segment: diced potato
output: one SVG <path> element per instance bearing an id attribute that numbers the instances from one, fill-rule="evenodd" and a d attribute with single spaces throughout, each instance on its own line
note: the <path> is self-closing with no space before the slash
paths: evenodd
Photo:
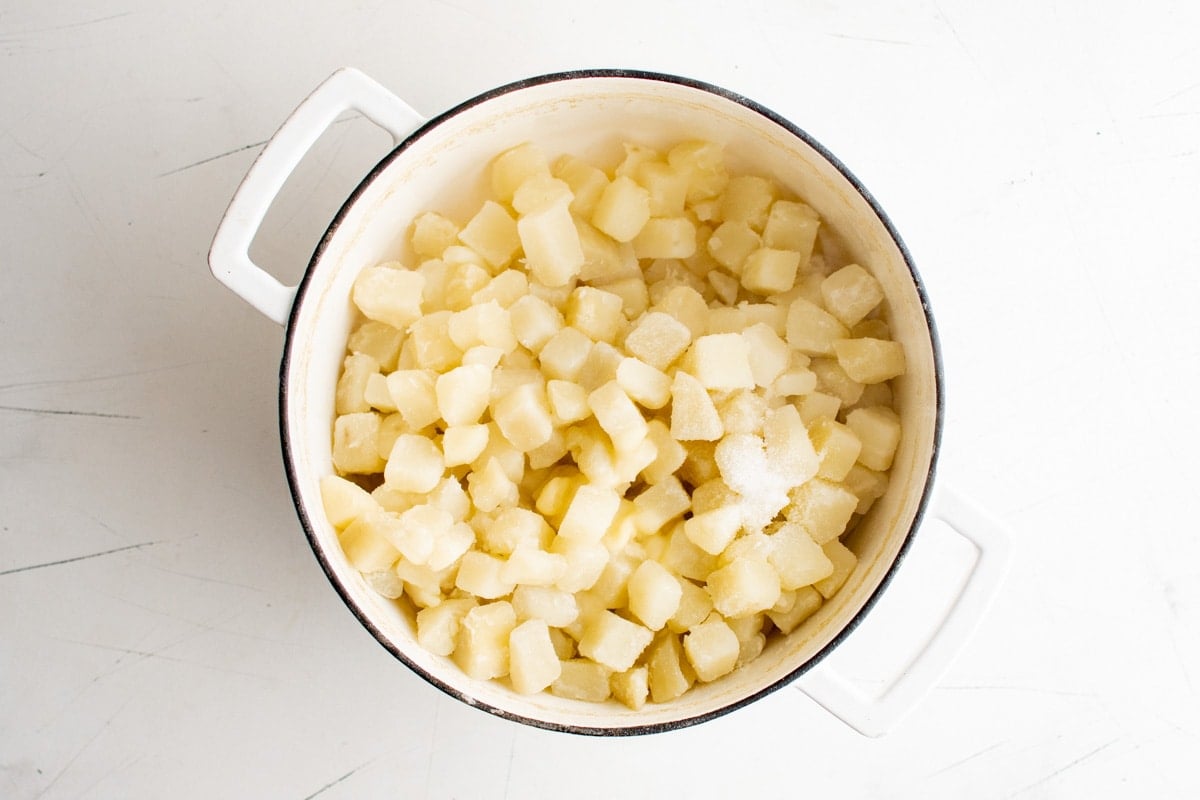
<path id="1" fill-rule="evenodd" d="M 474 305 L 452 314 L 447 325 L 448 336 L 457 348 L 464 352 L 481 345 L 496 348 L 503 354 L 511 351 L 519 344 L 513 332 L 509 312 L 496 301 L 492 300 Z"/>
<path id="2" fill-rule="evenodd" d="M 448 425 L 464 425 L 477 423 L 483 413 L 488 408 L 493 370 L 482 364 L 472 364 L 454 368 L 437 377 L 435 384 L 435 391 L 439 413 Z"/>
<path id="3" fill-rule="evenodd" d="M 596 703 L 602 702 L 610 696 L 611 689 L 609 683 L 612 670 L 589 659 L 567 659 L 561 662 L 561 676 L 550 685 L 551 693 L 560 697 Z"/>
<path id="4" fill-rule="evenodd" d="M 795 251 L 770 248 L 760 248 L 746 257 L 742 267 L 741 282 L 746 289 L 764 295 L 787 291 L 794 285 L 801 258 L 801 254 Z"/>
<path id="5" fill-rule="evenodd" d="M 781 589 L 779 575 L 769 563 L 752 558 L 738 558 L 726 566 L 714 571 L 708 576 L 707 585 L 717 611 L 727 618 L 743 617 L 771 608 L 778 599 Z"/>
<path id="6" fill-rule="evenodd" d="M 633 177 L 638 174 L 647 163 L 662 163 L 661 154 L 654 148 L 626 141 L 623 145 L 625 152 L 625 157 L 617 166 L 614 171 L 614 175 Z"/>
<path id="7" fill-rule="evenodd" d="M 580 372 L 592 348 L 592 340 L 576 328 L 564 327 L 552 336 L 541 349 L 540 360 L 542 370 L 547 378 L 572 381 L 579 377 Z"/>
<path id="8" fill-rule="evenodd" d="M 655 447 L 655 460 L 642 470 L 642 477 L 650 484 L 656 484 L 668 479 L 683 465 L 688 452 L 671 434 L 669 427 L 659 419 L 652 419 L 647 424 L 647 440 Z"/>
<path id="9" fill-rule="evenodd" d="M 681 441 L 697 440 L 714 441 L 720 438 L 724 431 L 717 410 L 703 384 L 693 376 L 683 371 L 676 371 L 671 389 L 672 401 L 670 432 L 672 437 Z"/>
<path id="10" fill-rule="evenodd" d="M 468 493 L 474 506 L 481 511 L 491 511 L 497 508 L 513 506 L 519 501 L 519 490 L 516 482 L 509 476 L 498 458 L 489 457 L 482 469 L 474 469 L 467 477 Z"/>
<path id="11" fill-rule="evenodd" d="M 376 435 L 376 449 L 381 455 L 390 453 L 397 437 L 401 434 L 410 430 L 399 413 L 386 414 L 380 422 L 378 431 Z"/>
<path id="12" fill-rule="evenodd" d="M 742 527 L 742 509 L 734 505 L 719 508 L 696 514 L 684 522 L 684 531 L 688 538 L 699 548 L 712 555 L 719 555 L 732 541 Z"/>
<path id="13" fill-rule="evenodd" d="M 856 405 L 864 392 L 864 385 L 850 377 L 842 368 L 836 359 L 822 358 L 814 358 L 809 367 L 817 377 L 817 391 L 836 396 L 841 402 L 842 407 L 848 407 Z"/>
<path id="14" fill-rule="evenodd" d="M 713 440 L 707 441 L 698 440 L 683 442 L 687 455 L 684 463 L 679 470 L 679 477 L 692 486 L 697 486 L 720 476 L 719 469 L 714 459 L 715 449 L 717 442 Z"/>
<path id="15" fill-rule="evenodd" d="M 647 654 L 648 680 L 651 698 L 656 703 L 666 703 L 684 694 L 694 683 L 694 674 L 689 665 L 684 663 L 682 648 L 678 636 L 668 631 L 660 634 L 651 646 Z"/>
<path id="16" fill-rule="evenodd" d="M 500 272 L 484 286 L 476 291 L 471 297 L 471 304 L 477 305 L 493 301 L 497 302 L 502 308 L 508 308 L 519 299 L 527 295 L 529 291 L 528 279 L 524 272 L 517 269 L 510 268 Z"/>
<path id="17" fill-rule="evenodd" d="M 572 624 L 578 618 L 580 611 L 575 595 L 549 586 L 534 586 L 519 583 L 513 593 L 512 604 L 518 618 L 523 620 L 534 619 L 542 620 L 552 627 L 561 628 Z"/>
<path id="18" fill-rule="evenodd" d="M 404 330 L 421 316 L 421 304 L 425 278 L 421 273 L 402 268 L 396 261 L 389 264 L 364 268 L 356 278 L 352 292 L 352 298 L 355 305 L 367 318 L 385 323 L 397 329 Z"/>
<path id="19" fill-rule="evenodd" d="M 715 198 L 726 186 L 729 179 L 725 168 L 723 155 L 720 144 L 702 141 L 687 141 L 679 144 L 670 149 L 667 155 L 669 166 L 689 176 L 686 201 L 693 204 L 708 198 Z"/>
<path id="20" fill-rule="evenodd" d="M 584 255 L 576 227 L 565 202 L 559 202 L 543 206 L 522 216 L 517 222 L 516 227 L 525 254 L 527 266 L 533 278 L 541 284 L 551 287 L 565 286 L 579 273 L 584 261 Z"/>
<path id="21" fill-rule="evenodd" d="M 334 426 L 332 456 L 333 464 L 339 472 L 367 474 L 378 473 L 384 469 L 385 463 L 377 449 L 376 439 L 380 424 L 380 416 L 372 412 L 343 414 L 336 418 Z"/>
<path id="22" fill-rule="evenodd" d="M 720 215 L 723 220 L 744 222 L 756 230 L 761 231 L 766 223 L 769 209 L 778 190 L 773 181 L 757 176 L 748 175 L 732 177 L 721 194 Z"/>
<path id="23" fill-rule="evenodd" d="M 516 626 L 509 636 L 510 679 L 514 689 L 521 694 L 530 694 L 542 691 L 558 680 L 561 674 L 561 665 L 550 637 L 547 623 L 543 620 L 531 619 Z"/>
<path id="24" fill-rule="evenodd" d="M 816 212 L 804 203 L 784 200 L 776 200 L 771 207 L 763 233 L 763 239 L 765 247 L 785 249 L 800 252 L 802 260 L 799 268 L 803 269 L 807 266 L 821 223 Z"/>
<path id="25" fill-rule="evenodd" d="M 690 219 L 682 216 L 674 217 L 648 219 L 639 232 L 632 240 L 635 256 L 640 259 L 647 258 L 686 258 L 692 256 L 696 250 L 696 228 Z"/>
<path id="26" fill-rule="evenodd" d="M 713 610 L 713 604 L 711 596 L 707 591 L 689 580 L 682 578 L 678 578 L 681 590 L 681 597 L 676 611 L 668 621 L 667 626 L 672 632 L 683 633 L 706 619 Z"/>
<path id="27" fill-rule="evenodd" d="M 702 336 L 696 339 L 688 353 L 688 357 L 693 375 L 706 389 L 725 391 L 754 388 L 755 382 L 750 366 L 748 345 L 740 333 L 722 333 Z"/>
<path id="28" fill-rule="evenodd" d="M 902 345 L 895 341 L 864 338 L 857 339 L 842 339 L 834 341 L 832 345 L 838 364 L 852 380 L 866 384 L 878 383 L 903 374 L 905 370 L 905 357 Z"/>
<path id="29" fill-rule="evenodd" d="M 373 357 L 363 354 L 351 354 L 344 359 L 342 371 L 337 383 L 335 393 L 335 413 L 340 414 L 368 412 L 371 407 L 365 396 L 368 381 L 371 376 L 379 374 L 379 364 Z"/>
<path id="30" fill-rule="evenodd" d="M 591 411 L 587 404 L 587 392 L 579 385 L 570 381 L 558 380 L 549 380 L 546 385 L 547 399 L 552 413 L 558 424 L 567 424 L 584 420 L 591 415 Z"/>
<path id="31" fill-rule="evenodd" d="M 631 277 L 608 282 L 603 285 L 605 290 L 619 296 L 622 301 L 622 311 L 627 320 L 633 320 L 638 318 L 647 310 L 649 303 L 649 296 L 647 286 L 640 277 Z"/>
<path id="32" fill-rule="evenodd" d="M 357 518 L 346 527 L 339 536 L 339 541 L 349 563 L 361 572 L 371 572 L 389 569 L 400 558 L 400 554 L 385 535 L 387 515 L 382 509 L 376 509 Z"/>
<path id="33" fill-rule="evenodd" d="M 513 208 L 520 214 L 527 214 L 552 203 L 564 203 L 569 205 L 573 199 L 570 187 L 566 182 L 558 178 L 543 174 L 539 174 L 526 179 L 515 191 L 512 201 Z"/>
<path id="34" fill-rule="evenodd" d="M 382 371 L 389 372 L 395 369 L 401 346 L 404 340 L 404 332 L 385 323 L 373 320 L 366 320 L 350 334 L 347 347 L 350 352 L 368 355 L 375 359 Z"/>
<path id="35" fill-rule="evenodd" d="M 788 521 L 800 524 L 817 543 L 823 545 L 838 538 L 844 531 L 859 502 L 856 495 L 841 485 L 818 478 L 814 478 L 792 490 L 789 496 L 792 501 L 786 512 Z"/>
<path id="36" fill-rule="evenodd" d="M 616 378 L 616 370 L 625 356 L 621 350 L 603 341 L 599 341 L 592 345 L 584 362 L 580 369 L 578 380 L 580 386 L 590 393 Z"/>
<path id="37" fill-rule="evenodd" d="M 809 436 L 820 461 L 818 476 L 831 481 L 842 481 L 858 459 L 862 447 L 861 442 L 852 430 L 848 426 L 827 418 L 821 418 L 814 421 L 809 427 Z"/>
<path id="38" fill-rule="evenodd" d="M 578 645 L 580 654 L 618 672 L 628 670 L 651 641 L 654 634 L 645 627 L 629 621 L 609 611 L 601 611 L 590 619 L 585 625 L 583 636 Z"/>
<path id="39" fill-rule="evenodd" d="M 548 547 L 552 540 L 554 532 L 541 514 L 528 508 L 512 507 L 497 510 L 494 515 L 476 514 L 472 522 L 480 522 L 476 526 L 479 545 L 491 553 L 502 556 L 513 556 L 522 546 L 536 550 Z M 514 583 L 522 582 L 513 578 Z"/>
<path id="40" fill-rule="evenodd" d="M 563 555 L 567 560 L 567 569 L 555 584 L 555 587 L 564 591 L 576 593 L 590 589 L 599 579 L 609 559 L 609 551 L 600 541 L 595 542 L 566 538 L 560 535 L 554 541 L 551 546 L 551 551 Z"/>
<path id="41" fill-rule="evenodd" d="M 900 445 L 900 418 L 893 410 L 881 405 L 873 405 L 869 408 L 856 408 L 846 415 L 846 426 L 857 435 L 863 446 L 858 455 L 858 460 L 867 468 L 878 471 L 883 471 L 892 467 L 892 460 L 895 456 L 896 446 Z"/>
<path id="42" fill-rule="evenodd" d="M 651 409 L 662 408 L 670 399 L 671 379 L 663 372 L 634 357 L 627 357 L 622 359 L 616 371 L 617 382 L 627 395 L 644 407 Z"/>
<path id="43" fill-rule="evenodd" d="M 466 553 L 461 558 L 455 580 L 455 586 L 463 591 L 484 599 L 495 599 L 503 597 L 513 592 L 515 585 L 502 579 L 502 572 L 505 564 L 504 560 L 481 551 L 472 550 Z"/>
<path id="44" fill-rule="evenodd" d="M 449 568 L 456 564 L 475 542 L 475 535 L 472 529 L 465 522 L 457 521 L 447 531 L 434 540 L 433 548 L 426 565 L 433 570 L 441 570 Z"/>
<path id="45" fill-rule="evenodd" d="M 453 221 L 442 215 L 435 212 L 428 212 L 418 216 L 414 221 L 411 236 L 411 242 L 414 252 L 419 256 L 427 258 L 439 258 L 448 246 L 453 245 L 457 238 L 459 228 Z"/>
<path id="46" fill-rule="evenodd" d="M 510 603 L 502 600 L 470 608 L 461 619 L 453 657 L 456 664 L 471 678 L 482 680 L 506 676 L 509 671 L 509 637 L 516 624 L 516 616 Z"/>
<path id="47" fill-rule="evenodd" d="M 437 405 L 435 386 L 436 374 L 433 370 L 396 370 L 387 376 L 386 380 L 393 402 L 399 413 L 411 430 L 420 430 L 432 424 L 441 417 Z"/>
<path id="48" fill-rule="evenodd" d="M 657 311 L 650 311 L 642 317 L 626 337 L 624 347 L 634 356 L 657 369 L 664 371 L 686 351 L 692 340 L 692 333 L 686 326 L 670 315 Z"/>
<path id="49" fill-rule="evenodd" d="M 813 303 L 801 297 L 797 297 L 792 302 L 788 310 L 787 323 L 787 341 L 790 346 L 804 353 L 812 355 L 833 355 L 835 342 L 846 338 L 848 331 L 836 318 Z"/>
<path id="50" fill-rule="evenodd" d="M 730 220 L 723 223 L 714 230 L 707 242 L 708 252 L 720 265 L 735 275 L 742 275 L 743 266 L 750 254 L 758 250 L 762 245 L 761 238 L 744 220 Z"/>
<path id="51" fill-rule="evenodd" d="M 492 459 L 496 460 L 509 480 L 518 485 L 523 480 L 525 468 L 525 455 L 508 441 L 494 421 L 488 423 L 488 443 L 478 457 L 470 466 L 472 471 L 479 471 L 484 469 Z"/>
<path id="52" fill-rule="evenodd" d="M 554 164 L 553 175 L 567 183 L 573 195 L 570 205 L 571 212 L 581 217 L 590 217 L 600 196 L 609 181 L 603 171 L 581 159 L 571 156 L 563 156 Z"/>
<path id="53" fill-rule="evenodd" d="M 809 393 L 799 400 L 796 406 L 802 419 L 806 425 L 821 417 L 836 418 L 843 401 L 837 396 L 817 391 Z"/>
<path id="54" fill-rule="evenodd" d="M 459 239 L 483 257 L 494 271 L 506 265 L 521 244 L 518 234 L 517 223 L 503 206 L 489 199 L 459 233 Z"/>
<path id="55" fill-rule="evenodd" d="M 617 381 L 611 381 L 594 391 L 588 397 L 588 405 L 600 426 L 610 437 L 615 448 L 619 451 L 627 452 L 637 447 L 646 437 L 648 432 L 645 418 Z"/>
<path id="56" fill-rule="evenodd" d="M 510 318 L 513 331 L 519 343 L 532 352 L 540 352 L 544 346 L 565 324 L 563 316 L 558 310 L 542 299 L 533 295 L 527 295 L 515 301 L 509 308 Z"/>
<path id="57" fill-rule="evenodd" d="M 809 585 L 796 590 L 791 603 L 786 611 L 768 611 L 767 616 L 781 633 L 785 635 L 789 634 L 814 613 L 823 604 L 823 598 L 817 590 Z"/>
<path id="58" fill-rule="evenodd" d="M 448 656 L 454 651 L 461 623 L 469 611 L 479 605 L 472 597 L 447 600 L 433 607 L 423 609 L 416 614 L 418 644 L 435 655 Z"/>
<path id="59" fill-rule="evenodd" d="M 636 711 L 643 707 L 649 694 L 648 670 L 647 666 L 638 666 L 626 671 L 612 674 L 610 678 L 610 689 L 613 697 L 629 708 Z"/>
<path id="60" fill-rule="evenodd" d="M 520 451 L 529 452 L 546 443 L 553 432 L 553 423 L 545 391 L 540 384 L 528 383 L 517 386 L 493 405 L 492 416 L 506 438 Z"/>
<path id="61" fill-rule="evenodd" d="M 468 464 L 475 460 L 485 448 L 488 442 L 488 427 L 484 424 L 467 424 L 448 427 L 444 432 L 442 445 L 445 465 L 451 467 Z"/>
<path id="62" fill-rule="evenodd" d="M 705 277 L 719 300 L 728 305 L 735 303 L 741 286 L 737 278 L 719 270 L 714 269 L 708 272 Z M 709 317 L 709 325 L 707 329 L 708 333 L 731 332 L 740 332 L 745 326 L 745 321 L 740 311 L 735 308 L 711 309 Z M 732 319 L 732 324 L 727 327 L 719 327 L 714 322 L 715 312 L 719 311 L 729 315 Z"/>
<path id="63" fill-rule="evenodd" d="M 650 212 L 652 217 L 679 217 L 683 212 L 687 195 L 688 181 L 688 174 L 666 163 L 651 161 L 639 165 L 634 176 L 639 184 L 646 188 L 650 196 Z"/>
<path id="64" fill-rule="evenodd" d="M 646 560 L 641 562 L 628 578 L 628 605 L 630 612 L 648 628 L 655 631 L 664 627 L 678 609 L 683 590 L 678 579 L 656 561 Z"/>
<path id="65" fill-rule="evenodd" d="M 381 372 L 375 372 L 368 375 L 364 389 L 363 398 L 368 407 L 387 413 L 391 413 L 397 410 L 387 385 L 386 377 Z"/>
<path id="66" fill-rule="evenodd" d="M 770 536 L 771 546 L 768 556 L 769 563 L 774 567 L 779 576 L 781 588 L 788 591 L 811 585 L 829 576 L 833 571 L 833 565 L 820 546 L 813 540 L 802 526 L 794 523 L 786 523 Z"/>
<path id="67" fill-rule="evenodd" d="M 670 315 L 687 327 L 692 340 L 709 332 L 708 327 L 713 314 L 699 290 L 695 287 L 687 285 L 674 285 L 659 298 L 652 298 L 656 310 Z"/>
<path id="68" fill-rule="evenodd" d="M 732 628 L 721 619 L 714 619 L 695 626 L 683 637 L 683 649 L 699 680 L 705 682 L 712 681 L 732 671 L 736 665 L 741 651 L 741 644 Z"/>
<path id="69" fill-rule="evenodd" d="M 858 264 L 849 264 L 827 276 L 822 282 L 820 289 L 825 308 L 848 327 L 855 326 L 880 304 L 884 298 L 882 287 L 874 277 Z"/>
<path id="70" fill-rule="evenodd" d="M 502 153 L 493 160 L 490 172 L 492 192 L 499 201 L 510 202 L 519 186 L 533 176 L 550 174 L 548 161 L 542 151 L 536 145 L 527 142 L 516 146 Z"/>
<path id="71" fill-rule="evenodd" d="M 558 530 L 559 537 L 589 543 L 598 543 L 612 522 L 620 505 L 621 495 L 612 489 L 585 483 L 576 490 L 568 506 Z"/>
<path id="72" fill-rule="evenodd" d="M 667 548 L 661 558 L 663 566 L 682 577 L 705 582 L 717 566 L 717 559 L 699 548 L 686 536 L 683 524 L 678 524 L 670 534 Z"/>
<path id="73" fill-rule="evenodd" d="M 410 350 L 415 363 L 410 367 L 416 367 L 433 370 L 439 373 L 449 369 L 460 362 L 462 354 L 450 338 L 448 328 L 453 312 L 447 310 L 426 314 L 409 327 L 409 335 L 405 345 L 405 350 Z M 404 359 L 404 349 L 400 358 Z M 404 365 L 407 370 L 411 365 Z"/>
<path id="74" fill-rule="evenodd" d="M 888 484 L 887 474 L 867 468 L 860 463 L 853 466 L 842 483 L 857 496 L 859 501 L 854 513 L 864 514 L 868 511 L 875 501 L 885 494 Z"/>
<path id="75" fill-rule="evenodd" d="M 592 341 L 613 343 L 625 325 L 622 300 L 619 296 L 607 291 L 589 286 L 578 286 L 571 294 L 567 302 L 566 323 L 585 333 Z"/>
<path id="76" fill-rule="evenodd" d="M 815 391 L 818 384 L 818 377 L 814 372 L 806 367 L 792 366 L 778 376 L 771 386 L 771 392 L 780 397 L 788 397 L 805 396 Z"/>
<path id="77" fill-rule="evenodd" d="M 619 176 L 606 186 L 598 199 L 590 220 L 592 225 L 618 242 L 631 242 L 650 218 L 650 196 L 648 191 L 626 176 Z"/>
<path id="78" fill-rule="evenodd" d="M 857 557 L 837 539 L 824 543 L 823 548 L 825 554 L 833 564 L 833 572 L 827 577 L 813 585 L 825 599 L 829 599 L 841 588 L 857 564 Z"/>
<path id="79" fill-rule="evenodd" d="M 582 219 L 574 219 L 584 257 L 584 262 L 579 271 L 578 280 L 583 283 L 590 283 L 607 288 L 610 283 L 623 279 L 636 278 L 644 285 L 645 279 L 631 242 L 618 242 Z"/>
<path id="80" fill-rule="evenodd" d="M 344 528 L 357 518 L 377 508 L 378 504 L 370 494 L 355 483 L 335 475 L 326 475 L 321 478 L 320 485 L 323 507 L 327 517 L 332 525 L 337 528 Z"/>
<path id="81" fill-rule="evenodd" d="M 398 514 L 396 518 L 396 524 L 390 528 L 387 535 L 391 542 L 408 562 L 418 565 L 426 565 L 433 552 L 435 542 L 447 534 L 454 523 L 453 517 L 448 511 L 423 502 Z"/>
<path id="82" fill-rule="evenodd" d="M 687 491 L 676 477 L 671 475 L 645 489 L 633 500 L 634 512 L 634 522 L 639 532 L 644 535 L 658 532 L 670 521 L 683 515 L 690 508 L 690 498 Z"/>
<path id="83" fill-rule="evenodd" d="M 820 468 L 821 459 L 814 447 L 807 428 L 795 406 L 785 405 L 767 412 L 763 427 L 766 459 L 772 471 L 790 485 L 799 485 L 813 477 Z"/>

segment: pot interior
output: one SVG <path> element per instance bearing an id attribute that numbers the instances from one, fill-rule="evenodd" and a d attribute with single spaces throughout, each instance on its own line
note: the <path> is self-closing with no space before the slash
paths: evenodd
<path id="1" fill-rule="evenodd" d="M 533 724 L 585 732 L 622 733 L 660 730 L 721 714 L 793 679 L 851 630 L 898 561 L 917 522 L 929 490 L 940 422 L 938 362 L 926 303 L 902 246 L 862 189 L 802 134 L 764 110 L 716 91 L 659 76 L 590 75 L 555 76 L 486 94 L 430 122 L 380 163 L 343 208 L 308 267 L 289 326 L 283 367 L 282 430 L 289 478 L 307 534 L 327 574 L 349 606 L 385 647 L 432 683 L 471 704 Z M 867 267 L 883 284 L 893 337 L 905 347 L 908 372 L 892 386 L 904 430 L 887 491 L 847 541 L 860 563 L 841 591 L 789 637 L 774 637 L 760 658 L 712 684 L 699 684 L 679 700 L 634 712 L 615 702 L 594 705 L 543 694 L 520 696 L 500 683 L 470 680 L 448 659 L 432 655 L 416 644 L 412 609 L 376 595 L 343 557 L 335 531 L 324 518 L 318 483 L 330 472 L 334 387 L 354 313 L 348 296 L 359 269 L 391 258 L 412 262 L 405 237 L 414 216 L 432 209 L 459 220 L 468 218 L 484 199 L 487 185 L 485 165 L 499 152 L 528 140 L 536 141 L 551 158 L 567 152 L 604 165 L 618 162 L 625 140 L 662 149 L 687 138 L 721 142 L 731 171 L 769 176 L 814 207 L 839 234 L 852 259 Z"/>

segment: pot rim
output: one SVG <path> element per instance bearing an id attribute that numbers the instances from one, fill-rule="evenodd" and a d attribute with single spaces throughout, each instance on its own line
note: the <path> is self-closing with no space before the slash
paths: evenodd
<path id="1" fill-rule="evenodd" d="M 514 81 L 476 95 L 427 120 L 393 148 L 361 181 L 341 206 L 317 246 L 300 281 L 286 325 L 283 354 L 280 365 L 279 424 L 284 467 L 289 489 L 307 540 L 325 575 L 347 607 L 379 644 L 421 678 L 455 699 L 504 719 L 547 730 L 594 736 L 631 736 L 658 733 L 689 727 L 728 714 L 788 685 L 819 663 L 855 630 L 888 587 L 909 550 L 924 517 L 932 495 L 944 421 L 944 381 L 941 348 L 927 293 L 906 246 L 887 214 L 858 178 L 834 155 L 799 126 L 750 98 L 707 82 L 662 72 L 617 68 L 594 68 L 549 73 Z M 668 721 L 638 725 L 603 727 L 552 722 L 522 715 L 488 704 L 450 685 L 414 662 L 373 623 L 369 614 L 359 606 L 334 571 L 316 537 L 314 526 L 302 499 L 288 423 L 290 397 L 289 384 L 292 351 L 297 342 L 296 323 L 300 307 L 310 287 L 314 268 L 352 207 L 378 175 L 415 142 L 446 121 L 485 102 L 510 93 L 550 83 L 601 78 L 657 81 L 702 91 L 729 100 L 764 117 L 803 141 L 839 172 L 865 200 L 898 248 L 918 295 L 929 332 L 933 362 L 935 419 L 929 467 L 915 514 L 896 555 L 877 586 L 846 625 L 819 651 L 776 681 L 744 697 L 710 711 Z"/>

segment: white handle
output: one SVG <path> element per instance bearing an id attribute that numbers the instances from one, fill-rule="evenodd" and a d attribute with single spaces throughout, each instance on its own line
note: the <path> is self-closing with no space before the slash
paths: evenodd
<path id="1" fill-rule="evenodd" d="M 1008 535 L 998 523 L 963 497 L 939 487 L 926 513 L 926 518 L 942 520 L 956 533 L 973 543 L 977 551 L 977 557 L 965 584 L 941 624 L 907 668 L 880 697 L 870 698 L 837 673 L 825 662 L 817 665 L 793 684 L 827 710 L 864 735 L 875 737 L 885 734 L 919 703 L 947 671 L 972 634 L 996 595 L 1010 565 L 1011 549 Z"/>
<path id="2" fill-rule="evenodd" d="M 217 229 L 209 254 L 210 268 L 216 278 L 259 311 L 280 325 L 286 324 L 295 297 L 296 287 L 284 285 L 250 259 L 249 248 L 269 208 L 287 179 L 324 131 L 346 110 L 357 110 L 372 122 L 389 132 L 397 145 L 425 119 L 378 83 L 355 69 L 343 67 L 317 87 L 295 110 L 268 142 L 242 181 Z"/>

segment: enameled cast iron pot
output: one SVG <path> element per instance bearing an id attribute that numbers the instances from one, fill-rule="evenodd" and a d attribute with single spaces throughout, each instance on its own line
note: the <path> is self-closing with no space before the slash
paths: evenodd
<path id="1" fill-rule="evenodd" d="M 287 475 L 302 525 L 324 572 L 352 612 L 385 648 L 427 681 L 464 702 L 503 717 L 550 729 L 605 735 L 657 732 L 703 721 L 735 709 L 793 682 L 857 730 L 877 736 L 895 722 L 942 674 L 994 594 L 1007 564 L 1006 540 L 996 527 L 959 499 L 933 487 L 943 415 L 943 388 L 937 339 L 924 289 L 898 234 L 876 202 L 842 164 L 798 127 L 754 102 L 707 84 L 662 74 L 609 70 L 553 74 L 507 85 L 474 98 L 428 121 L 378 84 L 353 69 L 336 72 L 299 106 L 262 152 L 238 190 L 215 236 L 209 260 L 217 279 L 287 330 L 280 379 L 281 436 Z M 600 161 L 613 161 L 625 140 L 662 148 L 686 138 L 723 143 L 731 171 L 769 175 L 809 203 L 842 236 L 852 258 L 872 270 L 884 287 L 893 337 L 904 346 L 908 370 L 893 386 L 904 432 L 887 491 L 848 540 L 860 564 L 839 593 L 790 636 L 774 639 L 758 659 L 712 684 L 699 685 L 678 700 L 633 711 L 618 704 L 588 704 L 544 694 L 522 697 L 499 682 L 472 681 L 447 659 L 430 654 L 416 644 L 413 616 L 373 592 L 343 557 L 335 532 L 323 515 L 318 480 L 330 472 L 334 388 L 354 314 L 348 293 L 362 267 L 405 256 L 405 232 L 415 215 L 430 208 L 464 219 L 483 201 L 486 177 L 483 165 L 506 148 L 533 139 L 549 154 L 568 153 Z M 975 544 L 978 554 L 969 579 L 933 639 L 881 697 L 867 697 L 817 663 L 857 627 L 897 569 L 923 519 L 937 516 Z M 249 260 L 249 245 L 270 204 L 295 166 L 336 116 L 353 108 L 391 133 L 397 144 L 348 198 L 320 242 L 298 287 L 284 286 Z"/>

